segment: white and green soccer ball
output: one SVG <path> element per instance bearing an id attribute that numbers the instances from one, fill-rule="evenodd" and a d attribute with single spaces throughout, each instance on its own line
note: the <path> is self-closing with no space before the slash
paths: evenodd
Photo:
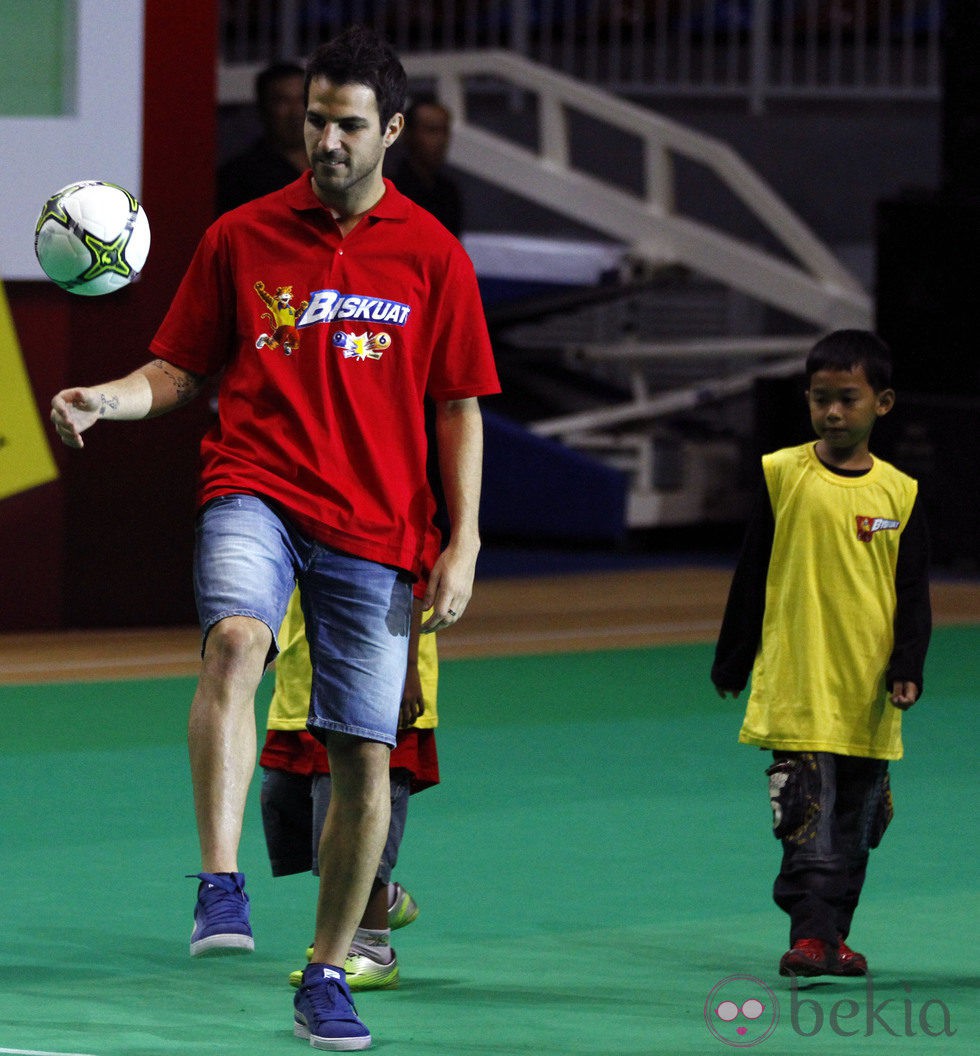
<path id="1" fill-rule="evenodd" d="M 72 293 L 89 296 L 102 295 L 124 287 L 138 278 L 146 260 L 150 244 L 150 228 L 145 212 L 136 198 L 122 187 L 101 180 L 86 180 L 73 183 L 59 190 L 46 201 L 38 218 L 35 230 L 35 252 L 42 269 L 51 280 Z"/>

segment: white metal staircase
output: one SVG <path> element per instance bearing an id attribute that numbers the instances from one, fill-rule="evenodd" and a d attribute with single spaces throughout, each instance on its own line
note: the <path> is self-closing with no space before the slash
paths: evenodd
<path id="1" fill-rule="evenodd" d="M 505 51 L 470 52 L 408 55 L 404 61 L 411 78 L 429 81 L 455 117 L 450 160 L 455 167 L 578 221 L 587 216 L 591 226 L 622 244 L 628 257 L 646 267 L 680 267 L 799 321 L 807 332 L 778 335 L 717 334 L 654 340 L 619 335 L 612 328 L 602 340 L 565 339 L 566 354 L 585 366 L 602 369 L 613 363 L 628 380 L 629 397 L 620 402 L 534 422 L 531 430 L 592 454 L 630 474 L 630 495 L 627 518 L 630 527 L 691 523 L 730 516 L 738 446 L 715 439 L 664 444 L 665 422 L 712 404 L 748 394 L 758 377 L 787 376 L 799 371 L 804 353 L 820 333 L 843 327 L 870 327 L 873 315 L 871 298 L 858 281 L 759 176 L 727 145 L 657 114 Z M 675 203 L 675 161 L 682 158 L 703 166 L 767 229 L 779 252 L 738 239 L 682 214 Z M 637 195 L 572 166 L 569 126 L 572 111 L 639 138 L 642 148 L 641 194 Z M 537 150 L 490 132 L 469 119 L 472 82 L 489 80 L 534 97 L 539 129 Z M 697 377 L 687 384 L 661 392 L 657 367 L 680 361 Z M 679 473 L 664 473 L 663 458 L 682 463 Z M 533 344 L 534 334 L 522 333 L 522 340 Z"/>
<path id="2" fill-rule="evenodd" d="M 730 147 L 718 140 L 507 51 L 410 54 L 402 60 L 412 78 L 434 80 L 437 94 L 455 115 L 450 160 L 458 168 L 577 220 L 588 215 L 590 225 L 628 246 L 637 258 L 655 263 L 680 264 L 811 322 L 819 330 L 868 324 L 872 303 L 863 287 L 783 201 Z M 767 228 L 787 254 L 783 257 L 720 232 L 679 213 L 674 201 L 674 159 L 685 158 L 707 168 Z M 572 109 L 638 138 L 643 146 L 642 196 L 636 196 L 572 166 L 567 118 Z M 536 152 L 470 123 L 467 81 L 489 77 L 535 96 L 541 131 Z"/>

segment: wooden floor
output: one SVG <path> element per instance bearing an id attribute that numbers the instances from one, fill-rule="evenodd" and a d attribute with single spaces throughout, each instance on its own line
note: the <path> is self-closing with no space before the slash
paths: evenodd
<path id="1" fill-rule="evenodd" d="M 662 644 L 712 641 L 717 631 L 730 580 L 730 572 L 697 567 L 481 581 L 460 626 L 439 635 L 439 649 L 442 659 L 646 646 Z M 0 635 L 0 684 L 195 675 L 198 670 L 199 635 L 196 626 L 169 629 L 112 630 Z M 938 582 L 933 585 L 934 618 L 937 625 L 980 622 L 980 581 Z"/>

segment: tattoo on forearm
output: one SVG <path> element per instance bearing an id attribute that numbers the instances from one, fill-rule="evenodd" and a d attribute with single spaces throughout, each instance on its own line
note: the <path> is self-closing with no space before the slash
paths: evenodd
<path id="1" fill-rule="evenodd" d="M 177 370 L 165 360 L 155 359 L 152 364 L 164 374 L 172 384 L 177 396 L 178 404 L 183 404 L 191 400 L 197 393 L 201 386 L 201 379 L 186 372 Z"/>
<path id="2" fill-rule="evenodd" d="M 104 418 L 111 411 L 118 409 L 119 404 L 119 400 L 117 396 L 109 397 L 104 393 L 100 393 L 100 404 L 98 413 L 100 418 Z"/>

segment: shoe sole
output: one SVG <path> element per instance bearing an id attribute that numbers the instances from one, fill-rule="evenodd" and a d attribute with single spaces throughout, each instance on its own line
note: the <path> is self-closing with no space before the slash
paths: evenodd
<path id="1" fill-rule="evenodd" d="M 346 1038 L 327 1038 L 313 1035 L 306 1024 L 298 1019 L 294 1019 L 294 1037 L 309 1041 L 311 1047 L 324 1051 L 358 1051 L 370 1048 L 372 1041 L 371 1035 Z"/>
<path id="2" fill-rule="evenodd" d="M 364 973 L 347 974 L 348 985 L 352 992 L 359 992 L 369 990 L 393 990 L 399 987 L 400 972 L 397 963 L 393 965 L 384 965 Z"/>
<path id="3" fill-rule="evenodd" d="M 190 957 L 209 956 L 238 955 L 254 952 L 254 939 L 250 936 L 235 934 L 226 934 L 222 935 L 213 935 L 190 943 Z"/>
<path id="4" fill-rule="evenodd" d="M 790 976 L 795 975 L 810 978 L 825 975 L 832 974 L 829 969 L 823 967 L 804 965 L 798 967 L 780 964 L 779 969 L 780 976 Z"/>

